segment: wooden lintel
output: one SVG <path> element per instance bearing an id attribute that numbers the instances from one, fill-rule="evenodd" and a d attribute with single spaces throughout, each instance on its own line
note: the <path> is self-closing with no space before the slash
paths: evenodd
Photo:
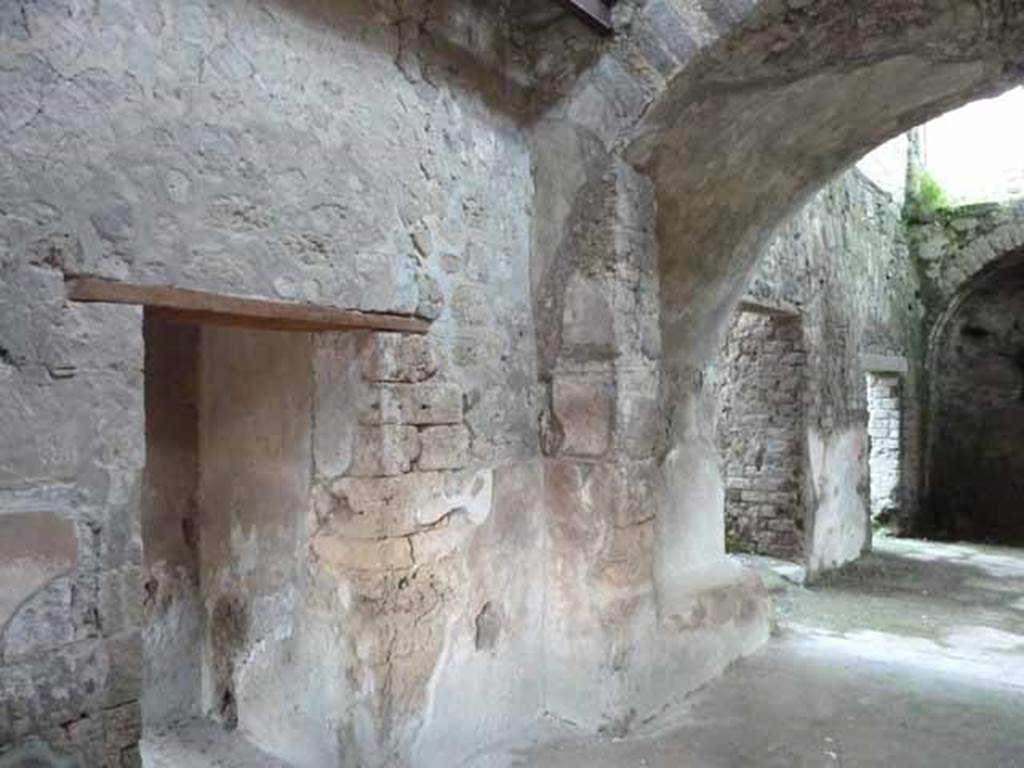
<path id="1" fill-rule="evenodd" d="M 98 278 L 73 277 L 66 280 L 66 295 L 72 301 L 143 305 L 159 316 L 175 322 L 248 327 L 270 330 L 305 331 L 332 331 L 366 329 L 421 334 L 429 330 L 429 323 L 421 318 L 409 315 L 341 309 L 303 303 L 295 303 L 219 294 L 160 285 L 130 283 Z"/>
<path id="2" fill-rule="evenodd" d="M 585 22 L 602 34 L 609 34 L 613 32 L 611 13 L 607 0 L 559 0 Z"/>
<path id="3" fill-rule="evenodd" d="M 800 309 L 795 306 L 784 302 L 773 302 L 764 300 L 747 295 L 741 299 L 737 308 L 739 311 L 785 318 L 799 318 L 801 315 Z"/>

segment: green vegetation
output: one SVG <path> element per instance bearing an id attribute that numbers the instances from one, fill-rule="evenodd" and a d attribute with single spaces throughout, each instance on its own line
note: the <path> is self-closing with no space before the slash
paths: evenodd
<path id="1" fill-rule="evenodd" d="M 918 181 L 918 187 L 913 199 L 913 217 L 919 220 L 930 217 L 934 214 L 952 207 L 952 202 L 947 194 L 933 176 L 926 171 L 922 171 Z"/>
<path id="2" fill-rule="evenodd" d="M 938 182 L 926 170 L 922 175 L 920 182 L 919 195 L 920 204 L 928 211 L 936 211 L 950 207 L 950 201 L 946 193 Z"/>

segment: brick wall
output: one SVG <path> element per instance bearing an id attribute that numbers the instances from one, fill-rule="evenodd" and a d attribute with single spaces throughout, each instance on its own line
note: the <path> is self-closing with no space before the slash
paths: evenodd
<path id="1" fill-rule="evenodd" d="M 901 424 L 901 380 L 897 374 L 870 373 L 866 374 L 869 419 L 868 430 L 870 445 L 870 492 L 872 520 L 885 521 L 899 514 Z"/>
<path id="2" fill-rule="evenodd" d="M 788 558 L 800 557 L 803 549 L 803 514 L 801 498 L 804 458 L 804 403 L 806 388 L 806 358 L 800 319 L 740 311 L 735 315 L 722 347 L 719 386 L 719 415 L 717 438 L 723 460 L 726 485 L 726 518 L 727 544 L 734 550 L 755 552 Z"/>

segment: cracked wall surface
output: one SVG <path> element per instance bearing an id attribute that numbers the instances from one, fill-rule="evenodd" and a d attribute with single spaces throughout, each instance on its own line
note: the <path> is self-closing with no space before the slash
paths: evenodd
<path id="1" fill-rule="evenodd" d="M 407 764 L 414 759 L 432 764 L 457 750 L 472 750 L 483 731 L 497 737 L 537 716 L 542 707 L 540 680 L 523 677 L 522 664 L 541 664 L 540 464 L 529 462 L 492 469 L 471 466 L 467 439 L 450 440 L 451 431 L 466 432 L 463 394 L 457 383 L 442 381 L 433 340 L 394 334 L 302 334 L 215 328 L 150 331 L 153 363 L 195 355 L 192 365 L 150 367 L 153 384 L 181 396 L 183 380 L 192 375 L 191 421 L 165 397 L 154 401 L 160 415 L 148 425 L 158 448 L 187 450 L 189 441 L 172 440 L 164 420 L 172 419 L 179 433 L 192 438 L 195 549 L 186 549 L 193 574 L 175 580 L 158 550 L 173 547 L 174 538 L 150 540 L 146 630 L 147 684 L 143 701 L 148 725 L 168 728 L 190 713 L 212 717 L 295 766 Z M 150 452 L 148 526 L 180 534 L 181 505 L 190 501 L 169 475 L 181 464 Z M 464 686 L 478 686 L 483 701 L 470 711 L 458 708 Z M 199 604 L 199 622 L 182 622 Z M 164 677 L 162 665 L 172 665 L 177 675 Z M 412 435 L 393 440 L 392 429 Z"/>

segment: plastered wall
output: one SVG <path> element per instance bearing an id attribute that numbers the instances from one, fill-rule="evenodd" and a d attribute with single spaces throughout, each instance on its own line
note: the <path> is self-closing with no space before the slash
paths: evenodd
<path id="1" fill-rule="evenodd" d="M 725 338 L 718 369 L 719 437 L 728 478 L 733 476 L 733 503 L 742 506 L 747 529 L 783 527 L 765 493 L 786 493 L 799 498 L 800 544 L 790 547 L 816 571 L 832 568 L 859 556 L 870 544 L 869 450 L 867 392 L 862 354 L 893 355 L 910 360 L 907 381 L 916 382 L 925 363 L 921 324 L 925 313 L 917 270 L 908 248 L 901 205 L 854 168 L 830 183 L 777 233 L 754 275 L 746 293 L 756 302 L 796 315 L 799 344 L 791 350 L 777 333 L 751 334 L 753 320 L 735 320 Z M 792 409 L 800 433 L 776 445 L 779 455 L 789 455 L 787 475 L 798 478 L 799 492 L 788 489 L 745 488 L 773 465 L 763 457 L 761 470 L 757 469 L 758 446 L 769 446 L 760 426 L 773 416 L 778 420 Z M 918 403 L 908 402 L 903 418 L 906 426 L 898 447 L 905 467 L 895 494 L 902 515 L 916 504 L 919 448 Z M 799 380 L 801 395 L 788 394 Z M 786 540 L 792 541 L 797 529 L 792 524 Z M 799 367 L 799 377 L 790 372 L 792 365 Z"/>
<path id="2" fill-rule="evenodd" d="M 396 310 L 435 320 L 430 343 L 446 379 L 456 380 L 461 430 L 443 429 L 421 460 L 440 469 L 455 454 L 461 464 L 502 466 L 535 457 L 537 413 L 527 259 L 531 186 L 529 157 L 521 121 L 524 79 L 503 16 L 458 2 L 403 7 L 371 2 L 147 2 L 43 3 L 0 14 L 0 177 L 0 256 L 0 369 L 3 385 L 0 479 L 5 540 L 40 540 L 39 548 L 5 558 L 3 567 L 22 568 L 22 554 L 38 573 L 5 597 L 0 672 L 0 751 L 41 739 L 88 765 L 135 765 L 142 718 L 139 702 L 145 682 L 170 676 L 171 664 L 144 662 L 142 633 L 168 624 L 189 630 L 163 648 L 167 659 L 179 657 L 197 618 L 189 609 L 174 617 L 164 610 L 178 572 L 181 597 L 192 577 L 186 550 L 143 554 L 141 519 L 146 432 L 142 310 L 67 304 L 62 279 L 74 273 L 353 308 Z M 187 712 L 195 680 L 190 679 L 154 718 Z M 181 508 L 151 541 L 181 541 Z M 174 505 L 189 497 L 185 476 L 153 480 L 182 486 Z M 153 440 L 154 452 L 182 453 L 170 438 Z M 215 506 L 231 507 L 230 492 L 222 489 Z"/>
<path id="3" fill-rule="evenodd" d="M 0 743 L 10 761 L 44 750 L 91 765 L 137 765 L 146 614 L 141 505 L 145 449 L 143 313 L 138 308 L 78 306 L 64 301 L 63 278 L 78 273 L 345 307 L 414 313 L 434 323 L 423 343 L 377 337 L 357 354 L 311 338 L 267 362 L 284 383 L 272 409 L 249 403 L 276 431 L 239 447 L 253 466 L 198 465 L 198 508 L 231 510 L 198 551 L 209 548 L 212 629 L 202 685 L 204 706 L 240 727 L 273 719 L 276 705 L 260 694 L 279 673 L 273 655 L 290 643 L 299 661 L 341 647 L 312 705 L 333 714 L 313 728 L 303 714 L 264 732 L 268 748 L 303 734 L 301 762 L 336 758 L 430 765 L 500 735 L 543 710 L 621 736 L 767 639 L 770 607 L 756 579 L 724 557 L 724 492 L 714 445 L 711 375 L 721 327 L 775 226 L 839 166 L 916 119 L 1004 84 L 1020 46 L 1020 14 L 1003 4 L 967 15 L 976 34 L 960 34 L 963 19 L 914 3 L 872 1 L 866 27 L 835 2 L 790 9 L 744 0 L 618 3 L 616 38 L 599 38 L 568 17 L 524 26 L 506 3 L 343 0 L 75 2 L 52 0 L 0 15 L 0 265 L 0 376 L 3 383 L 0 482 L 6 538 L 34 543 L 29 554 L 4 551 L 3 566 L 36 574 L 4 595 Z M 835 261 L 837 280 L 820 283 L 820 253 L 839 251 L 849 233 L 810 211 L 784 237 L 803 306 L 815 397 L 809 402 L 807 497 L 814 504 L 813 565 L 830 568 L 863 549 L 864 453 L 862 375 L 850 362 L 864 340 L 888 348 L 889 304 L 865 300 L 886 280 L 902 301 L 902 284 L 878 261 Z M 882 236 L 890 220 L 870 195 L 839 183 L 821 204 L 860 209 Z M 238 414 L 198 440 L 250 435 Z M 245 518 L 245 490 L 265 482 L 271 489 Z M 736 83 L 722 98 L 698 98 L 705 83 Z M 229 594 L 234 579 L 262 602 L 243 605 Z M 344 397 L 349 380 L 368 390 L 368 403 Z M 805 51 L 804 40 L 825 28 L 824 44 Z M 466 691 L 487 705 L 464 711 Z M 264 555 L 273 563 L 265 573 L 249 564 Z"/>

